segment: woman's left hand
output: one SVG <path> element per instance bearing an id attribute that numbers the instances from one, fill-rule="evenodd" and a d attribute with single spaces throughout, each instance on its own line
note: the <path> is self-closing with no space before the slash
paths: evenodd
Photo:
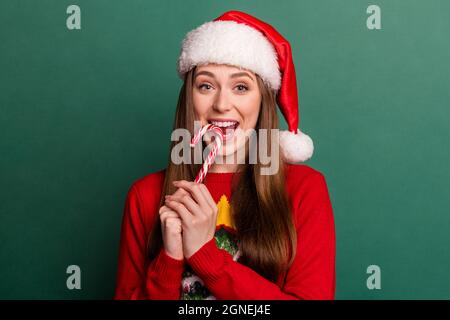
<path id="1" fill-rule="evenodd" d="M 186 259 L 190 258 L 191 256 L 214 237 L 216 226 L 218 209 L 209 191 L 204 184 L 200 184 L 183 180 L 173 182 L 174 186 L 183 189 L 188 192 L 181 195 L 172 195 L 166 196 L 165 204 L 174 211 L 178 213 L 182 221 L 183 252 Z"/>

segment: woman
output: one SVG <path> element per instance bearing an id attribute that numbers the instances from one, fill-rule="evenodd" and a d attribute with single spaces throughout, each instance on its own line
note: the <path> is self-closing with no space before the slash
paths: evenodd
<path id="1" fill-rule="evenodd" d="M 320 172 L 304 164 L 291 164 L 305 161 L 313 154 L 312 140 L 298 129 L 298 107 L 295 71 L 289 44 L 272 26 L 243 12 L 229 11 L 213 21 L 204 24 L 187 34 L 183 42 L 177 70 L 184 81 L 180 94 L 173 129 L 185 128 L 194 134 L 194 121 L 200 121 L 201 125 L 212 123 L 227 131 L 227 136 L 218 155 L 235 161 L 217 161 L 210 168 L 203 183 L 192 182 L 202 164 L 187 163 L 175 164 L 170 158 L 167 169 L 145 176 L 134 183 L 129 190 L 123 218 L 115 299 L 334 299 L 335 287 L 335 234 L 332 208 L 325 179 Z M 249 163 L 249 136 L 241 133 L 254 129 L 260 139 L 261 129 L 265 129 L 270 140 L 278 126 L 276 106 L 277 102 L 290 129 L 279 134 L 281 153 L 275 153 L 277 145 L 268 141 L 268 151 L 275 155 L 271 161 L 279 164 L 274 172 L 264 175 L 262 169 L 268 167 L 258 155 L 256 163 Z M 244 147 L 245 164 L 235 160 Z M 205 139 L 203 148 L 215 142 L 211 139 Z"/>

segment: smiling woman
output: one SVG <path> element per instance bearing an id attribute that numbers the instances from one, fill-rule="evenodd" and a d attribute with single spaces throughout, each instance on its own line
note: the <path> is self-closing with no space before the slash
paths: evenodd
<path id="1" fill-rule="evenodd" d="M 268 165 L 258 156 L 256 163 L 230 161 L 213 164 L 203 183 L 192 182 L 201 165 L 194 162 L 176 164 L 170 159 L 166 169 L 146 176 L 133 183 L 129 191 L 124 212 L 115 298 L 120 299 L 333 299 L 335 288 L 335 234 L 332 208 L 324 176 L 318 171 L 304 164 L 294 164 L 311 158 L 313 150 L 312 140 L 298 129 L 298 105 L 295 72 L 289 44 L 273 27 L 245 13 L 230 11 L 188 33 L 183 42 L 177 69 L 184 82 L 180 91 L 173 129 L 186 129 L 193 134 L 195 120 L 203 125 L 214 124 L 228 133 L 219 154 L 235 161 L 240 150 L 248 157 L 249 142 L 246 135 L 239 133 L 254 129 L 259 139 L 259 130 L 266 130 L 268 136 L 278 129 L 277 102 L 288 124 L 288 130 L 279 134 L 282 153 L 276 153 L 275 160 L 282 164 L 277 171 L 267 175 L 260 172 Z M 271 153 L 279 147 L 269 137 L 266 148 Z M 203 149 L 213 142 L 206 138 Z"/>
<path id="2" fill-rule="evenodd" d="M 233 66 L 212 64 L 208 64 L 196 68 L 192 71 L 194 79 L 193 92 L 192 96 L 193 100 L 193 106 L 196 118 L 203 125 L 211 123 L 223 128 L 226 133 L 223 147 L 219 150 L 218 155 L 222 155 L 226 158 L 236 154 L 238 150 L 244 147 L 245 143 L 245 132 L 256 127 L 261 107 L 261 92 L 260 85 L 263 91 L 265 86 L 257 81 L 257 77 L 252 71 L 240 72 L 238 68 Z M 224 164 L 215 164 L 211 167 L 210 172 L 234 172 L 237 168 L 237 161 L 224 161 Z M 210 140 L 207 139 L 206 143 L 209 144 Z"/>

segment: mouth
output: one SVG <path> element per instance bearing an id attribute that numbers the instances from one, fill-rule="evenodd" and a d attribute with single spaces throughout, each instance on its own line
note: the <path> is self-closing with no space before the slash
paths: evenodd
<path id="1" fill-rule="evenodd" d="M 223 133 L 224 133 L 224 141 L 231 139 L 234 135 L 235 131 L 239 126 L 239 122 L 235 120 L 231 119 L 209 119 L 207 123 L 215 125 L 221 128 Z"/>

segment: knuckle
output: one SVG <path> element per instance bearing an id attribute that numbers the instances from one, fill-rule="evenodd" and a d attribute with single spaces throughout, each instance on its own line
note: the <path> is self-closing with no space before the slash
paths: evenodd
<path id="1" fill-rule="evenodd" d="M 160 214 L 160 220 L 163 221 L 165 220 L 167 216 L 167 212 L 163 212 L 165 213 Z"/>
<path id="2" fill-rule="evenodd" d="M 169 226 L 175 226 L 180 222 L 178 221 L 177 220 L 177 219 L 173 217 L 169 217 L 171 218 L 168 218 L 166 224 Z"/>
<path id="3" fill-rule="evenodd" d="M 167 207 L 166 206 L 162 206 L 159 210 L 159 213 L 160 215 L 167 211 Z"/>
<path id="4" fill-rule="evenodd" d="M 180 223 L 177 219 L 172 217 L 173 218 L 169 218 L 166 223 L 166 226 L 170 228 L 177 228 L 180 224 Z"/>

